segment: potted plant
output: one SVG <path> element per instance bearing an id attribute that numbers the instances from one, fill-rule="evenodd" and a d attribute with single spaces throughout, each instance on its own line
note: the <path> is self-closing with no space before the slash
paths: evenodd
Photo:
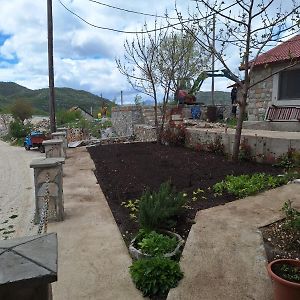
<path id="1" fill-rule="evenodd" d="M 134 259 L 139 259 L 145 257 L 158 256 L 171 257 L 176 256 L 184 242 L 184 240 L 176 233 L 169 230 L 176 225 L 176 218 L 183 208 L 187 201 L 183 193 L 177 193 L 171 186 L 170 182 L 161 183 L 159 190 L 155 192 L 146 191 L 141 197 L 138 202 L 138 219 L 140 230 L 138 234 L 131 242 L 129 248 L 129 252 Z"/>
<path id="2" fill-rule="evenodd" d="M 292 259 L 279 259 L 271 262 L 268 266 L 268 272 L 274 284 L 275 300 L 300 300 L 300 261 Z"/>
<path id="3" fill-rule="evenodd" d="M 180 247 L 184 244 L 184 240 L 177 233 L 165 230 L 161 230 L 158 232 L 154 231 L 148 232 L 142 229 L 141 229 L 138 234 L 131 242 L 129 247 L 129 251 L 133 259 L 147 258 L 157 256 L 161 256 L 169 258 L 175 257 L 180 251 Z"/>
<path id="4" fill-rule="evenodd" d="M 268 264 L 267 270 L 274 284 L 275 300 L 300 300 L 300 265 L 299 256 L 291 255 L 291 251 L 288 256 L 285 251 L 295 249 L 299 253 L 300 222 L 300 212 L 293 208 L 290 200 L 285 202 L 282 208 L 285 214 L 286 218 L 281 221 L 279 225 L 271 224 L 272 228 L 273 236 L 268 238 L 269 241 L 276 241 L 276 244 L 280 245 L 280 252 L 272 251 L 277 254 L 276 257 L 281 259 L 275 259 Z M 297 259 L 286 258 L 291 256 Z"/>

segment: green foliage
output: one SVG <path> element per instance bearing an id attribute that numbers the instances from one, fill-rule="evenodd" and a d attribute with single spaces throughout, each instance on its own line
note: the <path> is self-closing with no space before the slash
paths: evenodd
<path id="1" fill-rule="evenodd" d="M 138 218 L 140 226 L 145 229 L 149 230 L 153 230 L 163 228 L 169 228 L 173 227 L 176 223 L 174 219 L 182 210 L 184 205 L 186 204 L 186 197 L 183 196 L 183 193 L 178 193 L 172 189 L 170 182 L 162 183 L 158 191 L 151 193 L 148 189 L 141 197 L 139 203 L 139 213 Z"/>
<path id="2" fill-rule="evenodd" d="M 144 297 L 145 296 L 166 295 L 170 289 L 176 287 L 183 276 L 183 274 L 180 269 L 179 263 L 171 260 L 171 259 L 159 257 L 155 257 L 148 259 L 141 259 L 134 262 L 130 268 L 130 273 L 132 277 L 133 281 L 138 289 L 142 291 Z"/>
<path id="3" fill-rule="evenodd" d="M 296 231 L 300 231 L 300 212 L 296 210 L 296 209 L 292 207 L 292 203 L 289 199 L 287 202 L 285 202 L 282 208 L 282 209 L 284 212 L 286 217 L 285 224 L 286 227 Z"/>
<path id="4" fill-rule="evenodd" d="M 31 104 L 26 102 L 22 100 L 18 100 L 10 107 L 11 113 L 15 119 L 20 121 L 23 123 L 25 119 L 28 119 L 32 117 L 33 109 Z"/>
<path id="5" fill-rule="evenodd" d="M 300 268 L 296 266 L 294 266 L 287 264 L 274 264 L 273 268 L 275 269 L 273 270 L 275 274 L 288 281 L 299 283 L 300 283 Z"/>
<path id="6" fill-rule="evenodd" d="M 19 120 L 15 120 L 15 121 L 10 122 L 9 127 L 9 137 L 14 138 L 21 139 L 25 137 L 30 133 L 31 129 L 31 124 L 29 123 L 25 125 L 20 121 Z"/>
<path id="7" fill-rule="evenodd" d="M 82 119 L 82 115 L 81 115 L 80 111 L 75 111 L 63 110 L 59 110 L 56 115 L 56 119 L 57 125 L 63 125 L 74 122 L 78 120 Z"/>
<path id="8" fill-rule="evenodd" d="M 177 241 L 175 237 L 170 237 L 166 235 L 161 234 L 154 231 L 148 232 L 142 229 L 141 229 L 138 234 L 137 239 L 138 240 L 137 244 L 139 248 L 143 253 L 148 254 L 152 256 L 159 256 L 164 254 L 169 253 L 175 250 L 177 245 Z"/>
<path id="9" fill-rule="evenodd" d="M 295 150 L 296 149 L 289 149 L 289 151 L 279 157 L 277 162 L 274 166 L 282 168 L 286 170 L 289 170 L 295 168 L 299 168 L 300 166 L 300 152 Z"/>
<path id="10" fill-rule="evenodd" d="M 221 195 L 225 191 L 236 196 L 240 197 L 244 197 L 255 194 L 261 191 L 279 186 L 284 184 L 288 182 L 288 178 L 284 176 L 276 176 L 268 175 L 264 173 L 257 173 L 250 175 L 244 175 L 236 176 L 230 175 L 225 178 L 222 182 L 216 183 L 213 187 L 214 192 Z"/>
<path id="11" fill-rule="evenodd" d="M 237 118 L 230 118 L 226 120 L 226 123 L 229 128 L 236 128 L 237 124 Z"/>
<path id="12" fill-rule="evenodd" d="M 137 220 L 137 216 L 139 204 L 139 199 L 135 199 L 137 200 L 129 200 L 126 202 L 122 202 L 121 205 L 127 208 L 128 210 L 129 208 L 130 214 L 130 218 L 133 220 Z"/>

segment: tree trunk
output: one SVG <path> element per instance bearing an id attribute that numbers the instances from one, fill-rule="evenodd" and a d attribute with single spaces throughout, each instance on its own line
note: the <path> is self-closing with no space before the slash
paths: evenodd
<path id="1" fill-rule="evenodd" d="M 246 108 L 246 99 L 244 95 L 243 98 L 241 105 L 240 103 L 240 108 L 237 124 L 235 135 L 233 150 L 232 159 L 233 161 L 237 161 L 238 159 L 240 144 L 242 129 L 243 121 Z"/>

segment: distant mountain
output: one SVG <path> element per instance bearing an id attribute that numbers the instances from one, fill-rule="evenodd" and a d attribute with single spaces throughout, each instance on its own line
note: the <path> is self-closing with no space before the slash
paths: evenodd
<path id="1" fill-rule="evenodd" d="M 12 82 L 0 82 L 0 108 L 11 105 L 17 100 L 22 100 L 31 103 L 35 110 L 43 112 L 48 112 L 49 88 L 34 90 L 32 90 Z M 55 88 L 55 93 L 57 110 L 64 109 L 68 109 L 74 106 L 79 106 L 90 112 L 92 106 L 94 110 L 98 110 L 102 105 L 109 106 L 113 103 L 109 100 L 105 98 L 97 96 L 91 93 L 81 90 L 77 90 L 69 88 Z"/>

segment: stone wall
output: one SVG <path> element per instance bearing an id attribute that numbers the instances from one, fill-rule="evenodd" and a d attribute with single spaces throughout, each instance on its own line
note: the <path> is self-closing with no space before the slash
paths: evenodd
<path id="1" fill-rule="evenodd" d="M 298 151 L 300 151 L 300 141 L 296 132 L 288 134 L 278 132 L 273 134 L 265 134 L 248 131 L 243 130 L 241 140 L 242 148 L 248 149 L 250 158 L 255 161 L 260 162 L 273 164 L 282 155 L 287 153 L 291 149 Z M 232 155 L 235 136 L 235 130 L 231 129 L 221 128 L 208 129 L 202 128 L 187 128 L 186 146 L 201 150 L 209 150 L 213 149 L 218 150 L 222 147 L 224 152 L 230 156 Z"/>
<path id="2" fill-rule="evenodd" d="M 265 115 L 267 108 L 271 105 L 272 99 L 273 77 L 271 77 L 259 83 L 249 90 L 248 103 L 248 121 L 259 121 L 264 120 Z M 259 68 L 254 70 L 251 77 L 251 84 L 259 81 L 265 78 L 270 75 L 273 71 L 271 67 L 265 68 Z"/>
<path id="3" fill-rule="evenodd" d="M 156 131 L 155 127 L 150 125 L 142 124 L 137 124 L 133 126 L 135 127 L 134 128 L 135 139 L 136 141 L 145 142 L 157 141 Z"/>
<path id="4" fill-rule="evenodd" d="M 134 125 L 137 124 L 142 124 L 143 122 L 142 110 L 140 106 L 119 106 L 117 107 L 113 107 L 112 110 L 111 120 L 112 122 L 112 126 L 114 130 L 118 136 L 130 136 L 134 134 Z"/>

